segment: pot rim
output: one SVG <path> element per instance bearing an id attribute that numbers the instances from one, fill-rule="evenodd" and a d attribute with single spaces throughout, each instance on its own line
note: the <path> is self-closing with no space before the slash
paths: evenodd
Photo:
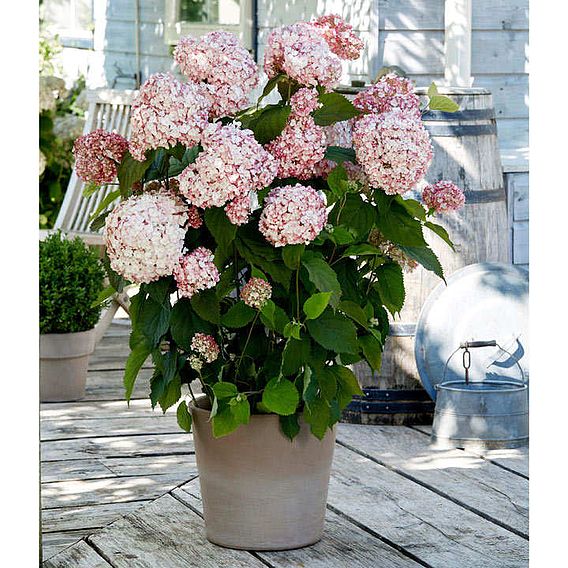
<path id="1" fill-rule="evenodd" d="M 485 393 L 494 393 L 519 392 L 526 391 L 528 387 L 527 384 L 518 381 L 510 380 L 506 381 L 488 380 L 483 381 L 471 382 L 467 385 L 464 381 L 448 381 L 435 385 L 436 391 L 450 391 L 455 392 L 476 394 Z M 483 387 L 483 385 L 497 386 L 501 388 L 482 389 L 467 388 L 473 385 Z"/>

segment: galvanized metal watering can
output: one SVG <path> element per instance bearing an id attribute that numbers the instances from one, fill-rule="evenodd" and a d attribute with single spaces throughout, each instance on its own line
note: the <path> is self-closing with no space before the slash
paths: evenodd
<path id="1" fill-rule="evenodd" d="M 435 386 L 437 392 L 436 403 L 431 440 L 436 447 L 484 449 L 507 448 L 517 448 L 528 444 L 528 389 L 523 370 L 517 358 L 500 346 L 495 339 L 487 341 L 465 341 L 452 353 L 446 362 L 442 381 Z M 472 381 L 470 376 L 471 356 L 470 348 L 497 347 L 507 354 L 513 359 L 520 371 L 520 381 L 509 379 L 501 380 L 493 379 Z M 445 381 L 446 368 L 453 356 L 463 349 L 464 380 Z"/>

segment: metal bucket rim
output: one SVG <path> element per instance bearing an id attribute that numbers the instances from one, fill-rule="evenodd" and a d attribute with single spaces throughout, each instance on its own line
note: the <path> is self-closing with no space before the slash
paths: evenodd
<path id="1" fill-rule="evenodd" d="M 503 381 L 491 380 L 483 380 L 485 381 L 470 382 L 468 386 L 465 381 L 448 381 L 435 385 L 436 390 L 442 390 L 466 393 L 471 393 L 490 392 L 494 393 L 513 392 L 521 392 L 527 390 L 528 386 L 524 383 L 512 380 Z M 486 391 L 458 387 L 454 385 L 462 385 L 466 387 L 473 384 L 476 385 L 495 385 L 503 388 L 497 389 L 489 389 Z"/>

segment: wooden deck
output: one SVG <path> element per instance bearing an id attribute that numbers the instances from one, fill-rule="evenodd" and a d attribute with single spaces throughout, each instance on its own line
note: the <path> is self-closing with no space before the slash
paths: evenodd
<path id="1" fill-rule="evenodd" d="M 41 417 L 42 499 L 43 558 L 45 568 L 82 568 L 283 567 L 325 568 L 334 567 L 402 567 L 425 566 L 454 568 L 516 568 L 528 566 L 528 454 L 526 450 L 500 450 L 481 455 L 460 450 L 436 451 L 429 447 L 428 427 L 340 425 L 329 492 L 327 522 L 323 540 L 315 546 L 294 551 L 261 553 L 227 550 L 205 540 L 192 436 L 179 431 L 174 413 L 153 412 L 147 399 L 149 368 L 139 378 L 130 408 L 124 403 L 121 375 L 127 352 L 128 327 L 113 324 L 91 359 L 86 398 L 81 402 L 42 404 Z"/>

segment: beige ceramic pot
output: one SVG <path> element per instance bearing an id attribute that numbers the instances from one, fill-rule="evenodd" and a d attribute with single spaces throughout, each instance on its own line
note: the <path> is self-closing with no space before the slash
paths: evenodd
<path id="1" fill-rule="evenodd" d="M 81 332 L 58 334 L 40 334 L 40 402 L 58 402 L 78 400 L 84 397 L 89 357 L 94 350 L 95 344 L 95 329 Z"/>
<path id="2" fill-rule="evenodd" d="M 282 550 L 298 548 L 313 544 L 322 538 L 330 471 L 335 441 L 335 430 L 328 432 L 321 442 L 312 435 L 307 424 L 302 422 L 300 432 L 291 443 L 281 432 L 277 415 L 252 415 L 248 425 L 242 425 L 234 432 L 225 437 L 214 439 L 207 409 L 191 406 L 194 440 L 203 504 L 207 538 L 212 542 L 225 547 L 250 550 Z M 207 399 L 199 398 L 198 405 L 204 407 Z"/>

